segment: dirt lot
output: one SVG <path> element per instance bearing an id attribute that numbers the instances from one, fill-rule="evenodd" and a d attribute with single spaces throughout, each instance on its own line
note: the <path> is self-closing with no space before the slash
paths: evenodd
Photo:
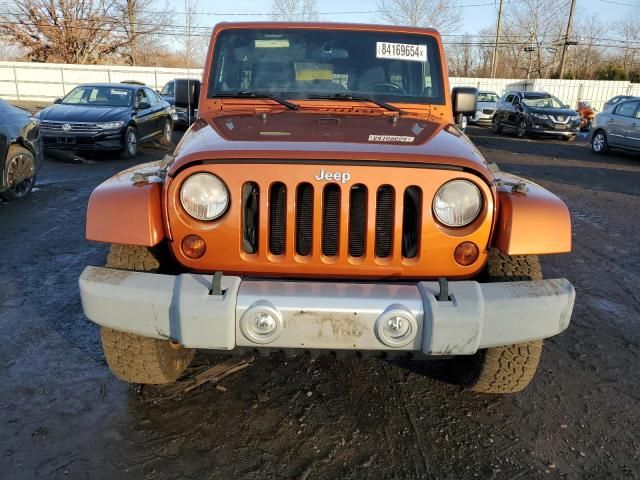
<path id="1" fill-rule="evenodd" d="M 125 161 L 105 160 L 83 163 L 45 162 L 36 192 L 26 201 L 0 205 L 0 373 L 3 383 L 0 398 L 0 470 L 5 478 L 147 478 L 248 479 L 285 478 L 313 479 L 444 478 L 640 478 L 640 175 L 640 157 L 622 154 L 596 158 L 585 144 L 497 137 L 483 128 L 468 132 L 486 156 L 504 169 L 529 177 L 560 195 L 568 203 L 574 222 L 574 253 L 542 259 L 547 277 L 565 276 L 573 282 L 579 295 L 570 330 L 546 342 L 538 376 L 524 393 L 507 397 L 471 394 L 448 382 L 442 362 L 386 362 L 382 360 L 290 359 L 275 357 L 257 360 L 248 368 L 222 382 L 226 392 L 208 384 L 178 399 L 170 399 L 156 388 L 131 388 L 110 375 L 99 348 L 97 328 L 82 316 L 76 280 L 84 265 L 103 263 L 107 247 L 84 241 L 84 216 L 88 195 L 98 183 L 129 164 Z M 164 152 L 158 147 L 145 147 L 140 161 L 162 157 Z"/>

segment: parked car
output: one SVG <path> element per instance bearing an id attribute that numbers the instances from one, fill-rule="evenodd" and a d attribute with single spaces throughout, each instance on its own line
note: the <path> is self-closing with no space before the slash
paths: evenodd
<path id="1" fill-rule="evenodd" d="M 639 97 L 628 95 L 619 95 L 613 97 L 609 100 L 603 105 L 603 112 L 606 111 L 610 110 L 614 107 L 620 102 L 627 100 L 638 98 Z"/>
<path id="2" fill-rule="evenodd" d="M 618 148 L 637 151 L 640 150 L 640 98 L 634 97 L 633 99 L 621 101 L 611 109 L 597 114 L 592 125 L 591 134 L 591 143 L 592 151 L 599 154 L 604 154 L 611 148 Z"/>
<path id="3" fill-rule="evenodd" d="M 473 124 L 484 124 L 491 125 L 496 108 L 500 97 L 495 92 L 487 91 L 478 91 L 477 109 L 474 115 L 469 118 L 469 122 Z"/>
<path id="4" fill-rule="evenodd" d="M 112 151 L 120 152 L 127 158 L 135 158 L 140 143 L 156 140 L 168 145 L 171 141 L 173 126 L 171 115 L 171 106 L 150 88 L 136 85 L 124 84 L 85 84 L 77 87 L 64 97 L 38 113 L 45 149 L 56 150 L 70 150 L 79 152 Z"/>
<path id="5" fill-rule="evenodd" d="M 518 137 L 522 138 L 529 134 L 552 136 L 560 137 L 571 142 L 579 132 L 580 122 L 580 115 L 551 94 L 543 92 L 511 91 L 502 96 L 498 104 L 492 123 L 492 128 L 495 133 L 501 133 L 504 128 L 514 129 Z"/>
<path id="6" fill-rule="evenodd" d="M 467 137 L 452 125 L 462 116 L 476 113 L 477 89 L 467 87 L 449 88 L 441 36 L 433 30 L 397 26 L 267 22 L 263 23 L 219 23 L 213 32 L 199 108 L 200 117 L 190 128 L 170 161 L 141 165 L 106 180 L 92 193 L 87 211 L 86 238 L 112 244 L 105 266 L 87 266 L 78 281 L 85 315 L 100 326 L 103 351 L 109 368 L 122 380 L 135 383 L 168 383 L 180 378 L 198 349 L 297 353 L 331 351 L 456 356 L 449 364 L 462 384 L 477 392 L 510 393 L 522 390 L 533 379 L 545 339 L 560 333 L 569 326 L 575 293 L 568 279 L 543 279 L 538 255 L 571 251 L 571 220 L 563 201 L 537 184 L 490 166 Z"/>
<path id="7" fill-rule="evenodd" d="M 164 99 L 174 107 L 173 118 L 175 127 L 187 128 L 194 122 L 197 117 L 197 108 L 201 83 L 199 80 L 191 79 L 175 79 L 167 82 L 159 93 Z M 193 102 L 188 100 L 193 98 Z"/>
<path id="8" fill-rule="evenodd" d="M 29 194 L 35 185 L 38 168 L 43 157 L 41 140 L 38 127 L 38 122 L 28 111 L 12 105 L 5 101 L 0 99 L 0 160 L 1 172 L 0 181 L 0 198 L 7 200 L 14 200 L 22 198 Z"/>

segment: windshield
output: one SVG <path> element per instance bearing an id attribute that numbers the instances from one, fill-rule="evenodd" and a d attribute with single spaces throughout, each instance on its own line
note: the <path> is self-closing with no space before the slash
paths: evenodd
<path id="1" fill-rule="evenodd" d="M 538 108 L 565 109 L 565 105 L 561 101 L 555 97 L 551 96 L 537 97 L 525 97 L 523 100 L 524 104 L 529 107 Z"/>
<path id="2" fill-rule="evenodd" d="M 229 29 L 221 31 L 216 41 L 208 92 L 208 98 L 242 92 L 266 92 L 284 98 L 308 98 L 315 95 L 329 96 L 336 95 L 370 96 L 385 102 L 444 104 L 442 73 L 437 42 L 433 37 L 422 35 L 365 31 L 301 29 L 267 30 Z"/>
<path id="3" fill-rule="evenodd" d="M 68 95 L 64 97 L 61 103 L 73 105 L 98 106 L 130 106 L 132 103 L 132 89 L 104 86 L 80 86 L 72 90 Z"/>
<path id="4" fill-rule="evenodd" d="M 161 95 L 166 96 L 173 96 L 174 94 L 174 82 L 168 82 L 163 88 L 160 93 Z"/>
<path id="5" fill-rule="evenodd" d="M 477 101 L 480 102 L 496 102 L 496 104 L 499 100 L 499 97 L 494 93 L 484 92 L 480 92 L 478 95 Z"/>

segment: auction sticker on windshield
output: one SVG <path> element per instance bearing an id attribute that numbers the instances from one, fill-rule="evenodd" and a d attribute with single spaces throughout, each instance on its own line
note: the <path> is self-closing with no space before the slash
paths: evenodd
<path id="1" fill-rule="evenodd" d="M 423 62 L 427 61 L 427 45 L 418 45 L 382 42 L 376 42 L 376 58 L 403 60 Z"/>

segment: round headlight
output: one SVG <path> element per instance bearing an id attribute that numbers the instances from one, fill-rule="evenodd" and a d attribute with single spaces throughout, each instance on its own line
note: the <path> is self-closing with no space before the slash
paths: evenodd
<path id="1" fill-rule="evenodd" d="M 180 193 L 180 198 L 183 208 L 194 218 L 207 221 L 219 218 L 226 210 L 229 204 L 229 193 L 226 186 L 219 178 L 214 175 L 206 173 L 198 173 L 191 176 L 183 183 Z"/>
<path id="2" fill-rule="evenodd" d="M 436 194 L 433 203 L 433 212 L 437 219 L 443 224 L 450 227 L 459 227 L 467 225 L 477 218 L 480 212 L 482 205 L 482 197 L 479 188 L 471 182 L 466 180 L 453 180 L 443 185 Z"/>

